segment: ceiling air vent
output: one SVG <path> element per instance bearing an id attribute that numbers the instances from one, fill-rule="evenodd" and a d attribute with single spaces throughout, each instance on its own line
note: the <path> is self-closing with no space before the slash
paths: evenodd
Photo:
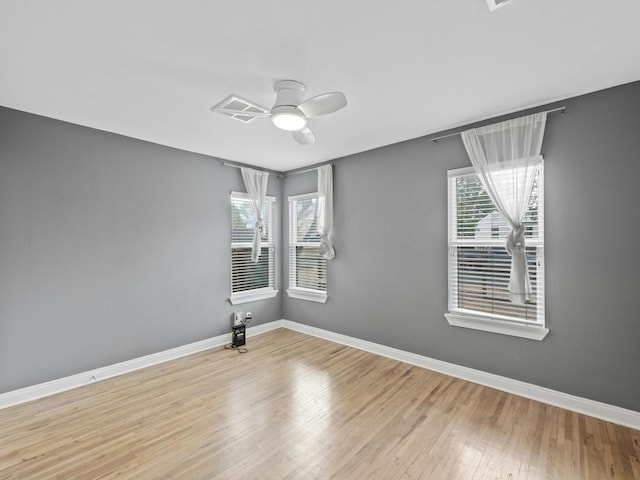
<path id="1" fill-rule="evenodd" d="M 490 10 L 493 11 L 505 5 L 511 1 L 512 0 L 487 0 L 488 5 Z"/>
<path id="2" fill-rule="evenodd" d="M 242 111 L 268 114 L 269 110 L 252 103 L 242 98 L 235 95 L 231 95 L 212 108 L 219 108 Z M 220 112 L 244 123 L 249 123 L 257 117 L 250 115 L 232 114 Z"/>

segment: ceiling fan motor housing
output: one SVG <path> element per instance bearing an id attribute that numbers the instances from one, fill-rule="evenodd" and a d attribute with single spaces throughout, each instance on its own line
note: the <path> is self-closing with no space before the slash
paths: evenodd
<path id="1" fill-rule="evenodd" d="M 305 116 L 297 107 L 302 102 L 304 93 L 307 89 L 302 83 L 291 80 L 280 81 L 275 84 L 276 96 L 275 104 L 271 110 L 272 116 L 272 120 L 276 127 L 289 131 L 298 131 L 306 126 L 307 120 Z"/>
<path id="2" fill-rule="evenodd" d="M 273 107 L 288 106 L 296 107 L 302 103 L 303 99 L 303 95 L 306 91 L 306 86 L 299 82 L 292 80 L 277 81 L 274 87 L 276 94 L 276 99 Z"/>

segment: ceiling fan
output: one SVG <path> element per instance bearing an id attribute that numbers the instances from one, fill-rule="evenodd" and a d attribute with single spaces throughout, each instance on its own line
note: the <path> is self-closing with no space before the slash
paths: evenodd
<path id="1" fill-rule="evenodd" d="M 293 80 L 283 80 L 275 83 L 274 89 L 276 93 L 276 98 L 273 107 L 269 110 L 236 96 L 230 96 L 215 106 L 211 107 L 212 111 L 221 113 L 247 123 L 258 117 L 270 117 L 275 126 L 286 131 L 291 131 L 293 138 L 301 145 L 313 144 L 316 137 L 307 125 L 308 118 L 315 117 L 335 112 L 347 106 L 346 96 L 341 92 L 331 92 L 318 95 L 305 100 L 303 96 L 306 90 L 306 86 L 300 82 Z"/>

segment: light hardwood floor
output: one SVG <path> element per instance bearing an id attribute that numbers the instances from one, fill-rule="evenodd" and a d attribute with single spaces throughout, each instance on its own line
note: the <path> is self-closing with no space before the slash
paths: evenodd
<path id="1" fill-rule="evenodd" d="M 564 479 L 640 479 L 640 432 L 288 330 L 282 329 L 248 339 L 249 354 L 226 350 L 212 350 L 15 407 L 0 410 L 0 479 L 285 479 Z"/>

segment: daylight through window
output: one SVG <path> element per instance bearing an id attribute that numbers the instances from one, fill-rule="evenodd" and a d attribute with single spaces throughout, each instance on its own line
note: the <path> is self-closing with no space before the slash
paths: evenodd
<path id="1" fill-rule="evenodd" d="M 544 240 L 543 165 L 540 161 L 535 177 L 533 189 L 524 221 L 527 261 L 532 290 L 531 302 L 523 304 L 511 303 L 508 290 L 511 264 L 511 258 L 505 247 L 506 238 L 511 228 L 496 209 L 483 187 L 473 168 L 449 171 L 449 313 L 491 322 L 502 322 L 544 327 Z M 506 169 L 500 173 L 500 181 L 508 184 L 510 179 L 519 176 L 518 168 Z"/>
<path id="2" fill-rule="evenodd" d="M 326 268 L 327 260 L 320 255 L 319 250 L 321 238 L 317 230 L 318 193 L 289 197 L 289 288 L 286 292 L 292 297 L 321 302 L 326 302 L 327 278 Z"/>
<path id="3" fill-rule="evenodd" d="M 251 202 L 246 193 L 232 192 L 231 197 L 231 293 L 230 299 L 233 304 L 273 297 L 277 294 L 275 287 L 275 222 L 276 202 L 274 197 L 265 197 L 262 214 L 264 227 L 264 234 L 261 240 L 261 254 L 257 263 L 252 262 L 251 255 L 255 223 L 255 216 Z"/>

